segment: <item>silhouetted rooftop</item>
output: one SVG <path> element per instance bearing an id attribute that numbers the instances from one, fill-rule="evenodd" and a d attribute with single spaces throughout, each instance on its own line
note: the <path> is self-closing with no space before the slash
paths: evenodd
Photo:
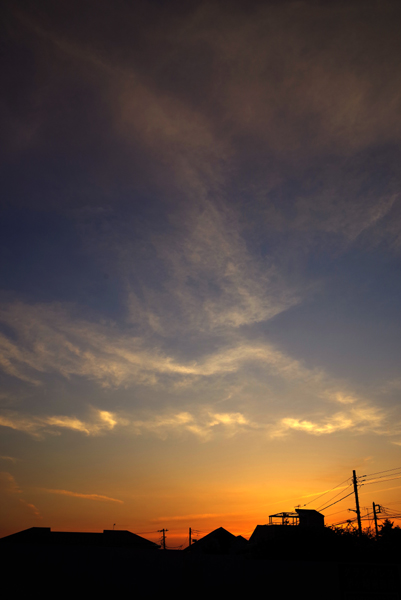
<path id="1" fill-rule="evenodd" d="M 236 536 L 222 527 L 221 527 L 211 532 L 185 549 L 186 550 L 208 554 L 227 554 L 233 552 L 247 544 L 247 540 L 241 536 Z"/>
<path id="2" fill-rule="evenodd" d="M 33 527 L 1 538 L 0 543 L 12 543 L 56 545 L 64 546 L 68 545 L 93 546 L 131 547 L 137 549 L 156 549 L 161 546 L 127 530 L 104 530 L 103 533 L 81 532 L 52 532 L 50 527 Z"/>
<path id="3" fill-rule="evenodd" d="M 298 508 L 293 512 L 283 512 L 274 514 L 269 516 L 269 525 L 294 525 L 320 527 L 324 527 L 324 515 L 313 509 L 302 509 Z"/>

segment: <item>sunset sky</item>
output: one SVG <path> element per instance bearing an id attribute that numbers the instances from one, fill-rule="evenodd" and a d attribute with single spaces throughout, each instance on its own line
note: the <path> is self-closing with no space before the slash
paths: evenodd
<path id="1" fill-rule="evenodd" d="M 157 541 L 159 528 L 167 528 L 170 545 L 185 543 L 188 527 L 206 533 L 219 526 L 246 537 L 272 514 L 304 504 L 316 509 L 342 489 L 317 497 L 353 476 L 393 471 L 394 479 L 360 488 L 363 511 L 375 502 L 401 511 L 401 411 L 401 69 L 400 2 L 262 1 L 26 1 L 5 1 L 1 97 L 0 344 L 0 537 L 35 525 L 73 532 L 127 529 Z M 327 524 L 354 517 L 352 496 L 325 511 Z"/>

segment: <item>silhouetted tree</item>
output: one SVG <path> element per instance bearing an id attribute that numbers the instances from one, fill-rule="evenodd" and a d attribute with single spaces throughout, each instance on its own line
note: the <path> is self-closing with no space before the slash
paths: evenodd
<path id="1" fill-rule="evenodd" d="M 381 524 L 379 534 L 382 537 L 387 537 L 394 534 L 397 530 L 401 530 L 399 526 L 394 527 L 394 522 L 390 521 L 390 519 L 385 519 L 385 521 Z"/>

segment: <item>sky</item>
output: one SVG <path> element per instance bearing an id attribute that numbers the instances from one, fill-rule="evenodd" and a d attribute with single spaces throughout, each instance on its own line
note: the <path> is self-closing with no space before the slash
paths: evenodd
<path id="1" fill-rule="evenodd" d="M 219 526 L 246 537 L 272 514 L 301 505 L 316 509 L 349 484 L 354 468 L 359 476 L 379 473 L 382 480 L 360 487 L 360 503 L 365 513 L 373 502 L 396 509 L 401 503 L 401 446 L 401 187 L 401 45 L 398 1 L 233 1 L 16 1 L 4 3 L 1 99 L 0 342 L 0 536 L 38 525 L 71 532 L 127 529 L 157 541 L 159 529 L 168 528 L 167 544 L 185 544 L 189 526 L 204 534 Z M 352 496 L 324 512 L 327 524 L 354 517 Z"/>

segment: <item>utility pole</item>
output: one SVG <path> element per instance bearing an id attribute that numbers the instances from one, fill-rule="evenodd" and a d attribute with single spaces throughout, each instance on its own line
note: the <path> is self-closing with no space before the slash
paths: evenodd
<path id="1" fill-rule="evenodd" d="M 376 533 L 376 537 L 378 537 L 378 529 L 377 516 L 376 509 L 377 507 L 379 514 L 381 511 L 381 507 L 380 505 L 376 505 L 373 501 L 373 510 L 375 526 Z"/>
<path id="2" fill-rule="evenodd" d="M 166 529 L 162 529 L 157 531 L 162 533 L 162 546 L 165 551 L 166 548 L 166 539 L 165 532 L 169 531 Z"/>
<path id="3" fill-rule="evenodd" d="M 356 511 L 358 523 L 358 530 L 360 537 L 362 534 L 361 518 L 360 511 L 358 494 L 357 481 L 356 472 L 357 471 L 353 470 L 353 481 L 355 497 L 356 507 Z"/>
<path id="4" fill-rule="evenodd" d="M 189 547 L 190 547 L 192 542 L 191 537 L 192 531 L 190 526 L 189 529 Z"/>

